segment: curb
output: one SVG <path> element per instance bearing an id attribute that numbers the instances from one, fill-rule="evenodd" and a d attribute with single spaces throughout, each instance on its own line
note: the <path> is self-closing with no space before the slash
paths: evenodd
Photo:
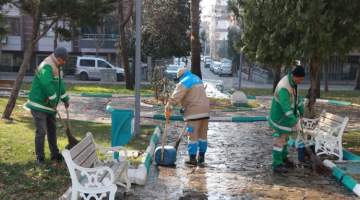
<path id="1" fill-rule="evenodd" d="M 161 136 L 161 130 L 159 126 L 156 126 L 156 127 L 151 137 L 150 142 L 145 152 L 145 154 L 143 158 L 141 163 L 137 169 L 129 169 L 128 171 L 128 175 L 131 183 L 134 183 L 140 185 L 145 185 L 147 178 L 147 176 L 149 173 L 156 145 L 158 142 Z"/>
<path id="2" fill-rule="evenodd" d="M 345 172 L 334 164 L 332 161 L 328 160 L 324 160 L 323 163 L 326 167 L 330 168 L 332 172 L 332 174 L 335 178 L 338 181 L 349 190 L 353 192 L 359 197 L 360 197 L 360 185 L 358 182 Z M 344 150 L 343 151 L 343 156 L 345 160 L 351 160 L 358 161 L 360 160 L 360 156 L 358 156 L 348 151 Z"/>
<path id="3" fill-rule="evenodd" d="M 79 93 L 70 93 L 70 95 L 76 96 L 87 97 L 91 97 L 108 98 L 120 98 L 135 97 L 132 95 L 118 95 L 110 93 L 83 93 L 77 94 Z M 153 95 L 141 95 L 141 97 L 153 97 Z"/>
<path id="4" fill-rule="evenodd" d="M 316 102 L 323 103 L 331 105 L 340 106 L 348 106 L 352 105 L 352 103 L 347 101 L 330 100 L 327 99 L 316 99 Z"/>
<path id="5" fill-rule="evenodd" d="M 209 122 L 235 122 L 239 123 L 244 122 L 250 122 L 267 121 L 267 116 L 233 116 L 231 117 L 210 117 Z M 162 114 L 142 114 L 141 117 L 144 118 L 148 118 L 158 120 L 162 120 L 162 121 L 166 120 L 164 115 Z M 183 116 L 179 115 L 173 115 L 169 117 L 171 121 L 184 121 Z"/>

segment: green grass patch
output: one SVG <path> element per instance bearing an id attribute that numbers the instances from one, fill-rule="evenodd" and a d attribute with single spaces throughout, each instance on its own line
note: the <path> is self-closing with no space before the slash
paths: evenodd
<path id="1" fill-rule="evenodd" d="M 106 93 L 111 94 L 130 95 L 134 95 L 134 90 L 130 90 L 126 89 L 124 85 L 111 85 L 91 84 L 66 84 L 67 90 L 67 92 L 74 93 Z M 153 95 L 153 94 L 152 90 L 148 87 L 143 87 L 141 90 L 141 95 L 145 95 L 148 96 Z M 31 84 L 30 83 L 26 83 L 22 85 L 22 89 L 25 90 L 30 90 L 31 86 Z"/>
<path id="2" fill-rule="evenodd" d="M 49 161 L 50 154 L 47 143 L 45 141 L 45 153 L 47 160 L 45 166 L 39 167 L 35 165 L 34 140 L 35 131 L 32 119 L 22 107 L 27 99 L 19 98 L 12 116 L 14 120 L 12 124 L 0 119 L 0 195 L 0 199 L 57 199 L 70 186 L 71 182 L 69 174 L 65 163 L 61 164 L 56 164 Z M 106 146 L 110 146 L 111 125 L 99 123 L 71 120 L 72 133 L 79 139 L 84 138 L 87 132 L 92 132 L 96 143 Z M 134 138 L 130 144 L 125 148 L 132 149 L 136 149 L 140 151 L 144 151 L 149 142 L 154 126 L 145 126 L 141 128 L 142 133 Z M 67 144 L 67 140 L 64 129 L 58 124 L 57 134 L 58 138 L 58 145 L 60 150 L 64 149 Z M 0 98 L 0 110 L 3 110 L 7 102 L 7 98 Z"/>
<path id="3" fill-rule="evenodd" d="M 335 90 L 333 91 L 327 92 L 321 91 L 321 93 L 320 98 L 325 99 L 330 99 L 342 101 L 349 101 L 353 103 L 360 104 L 360 91 L 353 90 L 349 91 L 345 91 Z M 249 88 L 248 88 L 243 88 L 242 90 L 246 95 L 263 96 L 272 96 L 272 89 Z M 299 94 L 303 97 L 305 97 L 307 93 L 307 90 L 301 89 Z"/>
<path id="4" fill-rule="evenodd" d="M 344 148 L 348 149 L 350 151 L 355 154 L 360 155 L 360 130 L 355 130 L 357 131 L 352 131 L 344 133 L 343 138 L 343 144 Z"/>

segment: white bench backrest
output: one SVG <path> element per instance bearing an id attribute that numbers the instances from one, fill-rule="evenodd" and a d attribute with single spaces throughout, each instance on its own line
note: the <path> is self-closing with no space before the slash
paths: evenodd
<path id="1" fill-rule="evenodd" d="M 91 133 L 87 133 L 86 137 L 83 139 L 75 146 L 70 150 L 71 160 L 72 158 L 73 162 L 82 167 L 89 168 L 94 166 L 94 164 L 98 162 L 98 158 L 96 154 L 96 149 L 92 134 Z"/>
<path id="2" fill-rule="evenodd" d="M 332 136 L 337 137 L 341 137 L 346 126 L 348 122 L 348 117 L 343 117 L 335 115 L 330 113 L 324 112 L 322 112 L 319 119 L 318 126 L 317 128 L 324 132 L 333 134 L 332 135 Z"/>

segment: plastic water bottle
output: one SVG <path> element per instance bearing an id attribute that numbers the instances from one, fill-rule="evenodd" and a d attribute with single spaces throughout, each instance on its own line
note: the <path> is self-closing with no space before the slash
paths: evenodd
<path id="1" fill-rule="evenodd" d="M 301 162 L 305 162 L 305 147 L 304 143 L 300 143 L 298 146 L 297 150 L 298 152 L 298 160 Z"/>

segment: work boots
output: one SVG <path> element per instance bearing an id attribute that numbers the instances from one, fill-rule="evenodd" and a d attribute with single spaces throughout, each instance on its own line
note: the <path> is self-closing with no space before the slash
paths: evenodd
<path id="1" fill-rule="evenodd" d="M 185 161 L 185 163 L 188 165 L 192 165 L 196 166 L 197 164 L 196 155 L 190 155 L 189 158 L 190 159 Z"/>
<path id="2" fill-rule="evenodd" d="M 285 158 L 284 161 L 284 166 L 289 169 L 295 168 L 295 163 L 288 158 Z"/>
<path id="3" fill-rule="evenodd" d="M 199 152 L 198 159 L 198 164 L 203 164 L 205 160 L 205 153 Z"/>
<path id="4" fill-rule="evenodd" d="M 281 174 L 288 173 L 288 169 L 282 164 L 280 165 L 275 166 L 277 167 L 273 167 L 273 172 L 276 173 Z"/>

